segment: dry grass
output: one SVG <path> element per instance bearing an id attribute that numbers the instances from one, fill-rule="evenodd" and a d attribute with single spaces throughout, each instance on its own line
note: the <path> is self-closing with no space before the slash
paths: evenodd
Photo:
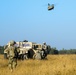
<path id="1" fill-rule="evenodd" d="M 3 59 L 3 57 L 4 56 L 0 55 L 0 75 L 76 75 L 76 55 L 48 55 L 47 59 L 48 57 L 48 60 L 30 60 L 18 61 L 18 64 L 16 70 L 15 68 L 13 72 L 12 72 L 9 70 L 7 64 L 8 64 L 8 60 Z"/>

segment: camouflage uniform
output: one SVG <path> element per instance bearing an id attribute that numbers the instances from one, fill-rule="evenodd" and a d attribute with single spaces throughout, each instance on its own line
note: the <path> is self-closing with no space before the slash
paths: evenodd
<path id="1" fill-rule="evenodd" d="M 7 55 L 9 60 L 8 67 L 9 65 L 9 70 L 10 68 L 12 72 L 13 68 L 15 68 L 17 65 L 17 51 L 16 47 L 14 47 L 15 42 L 14 41 L 10 41 L 10 45 L 11 46 L 7 47 L 6 52 L 7 50 Z"/>

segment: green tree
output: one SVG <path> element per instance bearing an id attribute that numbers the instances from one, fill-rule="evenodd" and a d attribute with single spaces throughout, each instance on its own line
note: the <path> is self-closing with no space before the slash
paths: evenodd
<path id="1" fill-rule="evenodd" d="M 58 49 L 57 51 L 56 47 L 52 47 L 54 48 L 51 48 L 50 54 L 59 54 Z"/>
<path id="2" fill-rule="evenodd" d="M 0 54 L 3 54 L 4 52 L 4 46 L 0 46 Z"/>

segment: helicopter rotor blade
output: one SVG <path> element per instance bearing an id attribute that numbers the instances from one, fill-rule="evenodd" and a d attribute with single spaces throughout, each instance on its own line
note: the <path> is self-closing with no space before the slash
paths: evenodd
<path id="1" fill-rule="evenodd" d="M 58 4 L 59 3 L 55 3 L 54 6 L 57 6 Z"/>
<path id="2" fill-rule="evenodd" d="M 47 4 L 46 4 L 42 6 L 47 6 Z"/>

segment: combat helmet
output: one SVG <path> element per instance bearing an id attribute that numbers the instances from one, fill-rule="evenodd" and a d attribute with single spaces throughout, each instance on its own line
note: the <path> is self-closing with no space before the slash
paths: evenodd
<path id="1" fill-rule="evenodd" d="M 8 43 L 11 45 L 14 45 L 16 42 L 12 40 Z"/>

